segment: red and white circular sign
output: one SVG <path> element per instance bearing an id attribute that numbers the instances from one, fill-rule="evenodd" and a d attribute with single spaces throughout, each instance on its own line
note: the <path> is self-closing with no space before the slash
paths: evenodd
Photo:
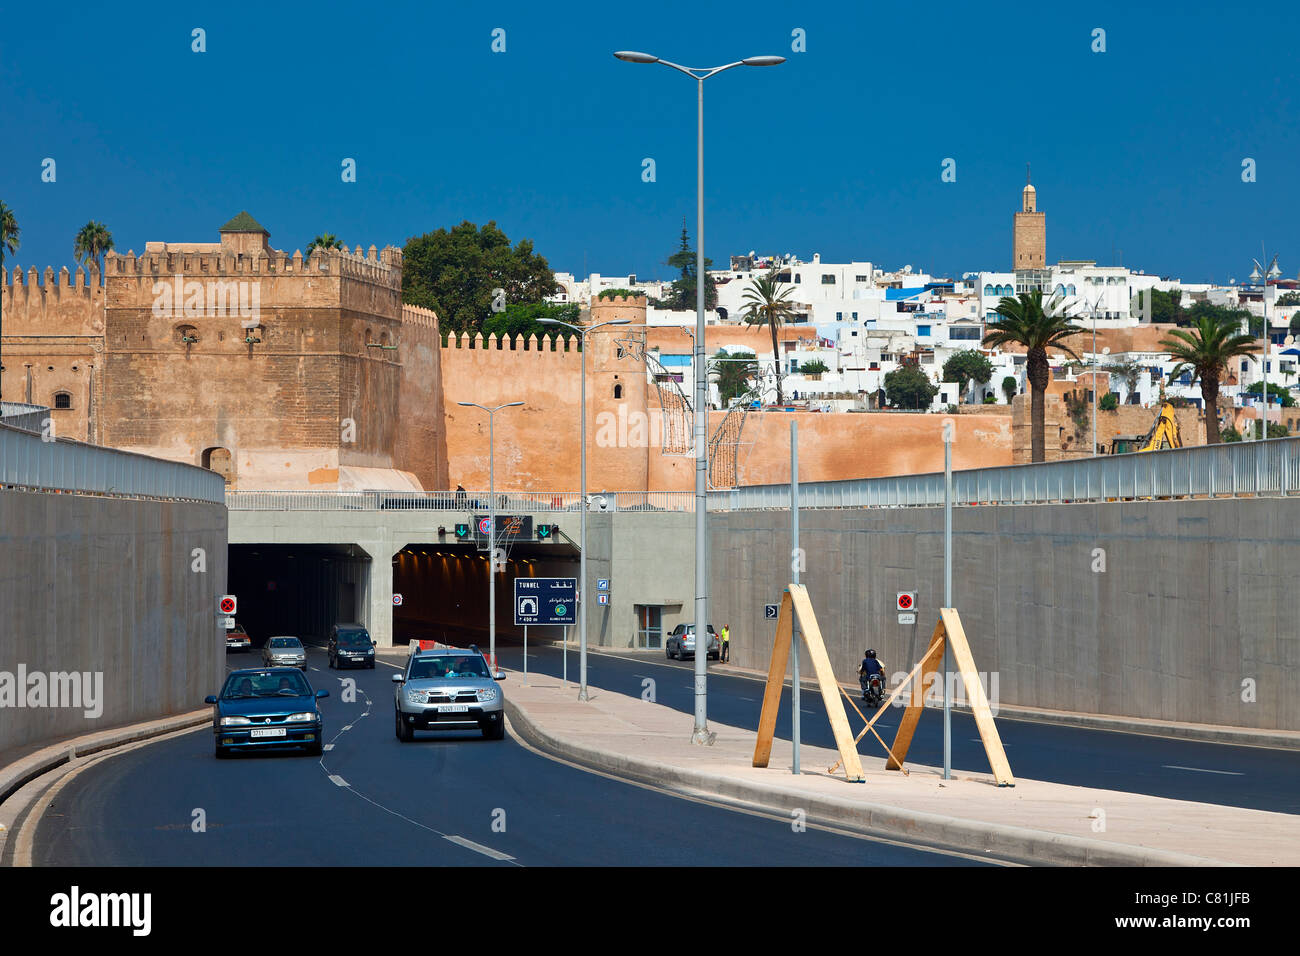
<path id="1" fill-rule="evenodd" d="M 234 596 L 225 596 L 221 598 L 219 605 L 220 611 L 225 614 L 231 614 L 235 612 L 236 606 L 236 602 Z"/>
<path id="2" fill-rule="evenodd" d="M 915 600 L 915 596 L 914 592 L 897 592 L 897 609 L 901 611 L 908 611 L 914 608 Z"/>

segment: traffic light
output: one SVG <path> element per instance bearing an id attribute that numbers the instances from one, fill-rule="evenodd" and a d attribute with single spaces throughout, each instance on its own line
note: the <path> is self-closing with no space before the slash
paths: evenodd
<path id="1" fill-rule="evenodd" d="M 536 525 L 537 533 L 538 540 L 550 540 L 558 530 L 558 526 L 553 524 L 540 524 Z"/>
<path id="2" fill-rule="evenodd" d="M 467 523 L 457 523 L 455 526 L 455 537 L 460 540 L 468 539 L 470 535 L 470 525 Z"/>

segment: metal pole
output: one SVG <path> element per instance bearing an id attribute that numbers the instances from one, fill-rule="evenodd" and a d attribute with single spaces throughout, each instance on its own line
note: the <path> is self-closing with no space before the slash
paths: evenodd
<path id="1" fill-rule="evenodd" d="M 587 468 L 586 445 L 587 436 L 586 425 L 586 384 L 587 330 L 580 334 L 581 350 L 581 380 L 580 492 L 580 536 L 581 540 L 579 593 L 580 665 L 579 701 L 588 701 L 587 680 L 587 616 L 586 609 L 587 599 Z"/>
<path id="2" fill-rule="evenodd" d="M 490 459 L 489 482 L 489 527 L 488 531 L 489 543 L 488 555 L 489 561 L 488 588 L 490 652 L 491 667 L 496 671 L 495 644 L 495 550 L 496 544 L 495 519 L 494 468 L 494 410 L 489 412 L 489 449 Z"/>
<path id="3" fill-rule="evenodd" d="M 791 619 L 792 636 L 791 647 L 793 668 L 792 675 L 792 732 L 793 754 L 792 774 L 800 774 L 801 705 L 799 660 L 800 652 L 799 636 L 797 620 L 792 612 Z M 797 447 L 797 422 L 790 422 L 791 445 L 791 506 L 792 540 L 791 563 L 793 583 L 800 584 L 799 518 L 798 462 Z"/>
<path id="4" fill-rule="evenodd" d="M 697 81 L 698 99 L 697 124 L 697 309 L 693 372 L 695 379 L 695 412 L 694 431 L 696 466 L 695 485 L 696 531 L 695 552 L 695 617 L 696 639 L 695 680 L 695 718 L 692 742 L 698 745 L 710 742 L 707 727 L 707 653 L 709 645 L 707 507 L 707 455 L 706 442 L 707 420 L 707 372 L 704 355 L 705 340 L 704 191 L 704 80 L 701 76 Z"/>
<path id="5" fill-rule="evenodd" d="M 563 664 L 562 671 L 562 678 L 565 688 L 567 688 L 567 647 L 569 642 L 568 638 L 569 632 L 569 627 L 567 624 L 563 626 L 564 631 L 564 635 L 562 655 Z"/>
<path id="6" fill-rule="evenodd" d="M 1269 267 L 1265 264 L 1269 262 L 1262 242 L 1261 251 L 1263 256 L 1262 265 L 1263 270 L 1261 302 L 1263 317 L 1263 335 L 1264 341 L 1262 367 L 1262 397 L 1260 431 L 1260 440 L 1267 440 L 1267 421 L 1268 399 L 1267 377 L 1268 371 L 1269 336 L 1267 302 L 1267 291 L 1268 271 Z M 1261 491 L 1257 480 L 1256 495 Z"/>
<path id="7" fill-rule="evenodd" d="M 526 687 L 528 682 L 527 663 L 527 639 L 528 627 L 525 623 L 523 626 L 523 682 Z"/>
<path id="8" fill-rule="evenodd" d="M 1094 306 L 1093 313 L 1092 362 L 1092 443 L 1092 457 L 1097 457 L 1097 408 L 1100 397 L 1096 382 L 1097 358 L 1096 337 L 1097 310 Z"/>
<path id="9" fill-rule="evenodd" d="M 946 422 L 943 433 L 945 452 L 944 519 L 944 607 L 952 608 L 952 473 L 951 469 L 952 423 Z M 949 675 L 949 642 L 945 639 L 943 664 L 944 678 L 944 739 L 943 756 L 944 760 L 943 779 L 951 779 L 951 709 Z"/>

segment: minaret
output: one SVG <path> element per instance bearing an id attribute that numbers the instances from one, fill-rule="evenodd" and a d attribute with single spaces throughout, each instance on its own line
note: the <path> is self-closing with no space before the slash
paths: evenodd
<path id="1" fill-rule="evenodd" d="M 1045 267 L 1045 214 L 1036 211 L 1036 191 L 1030 181 L 1030 169 L 1027 163 L 1026 185 L 1022 193 L 1022 210 L 1014 215 L 1013 230 L 1013 270 L 1041 269 Z"/>

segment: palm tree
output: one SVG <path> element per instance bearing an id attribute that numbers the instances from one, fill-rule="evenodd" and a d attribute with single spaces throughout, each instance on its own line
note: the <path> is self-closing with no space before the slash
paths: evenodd
<path id="1" fill-rule="evenodd" d="M 4 271 L 4 263 L 6 252 L 10 255 L 15 254 L 20 244 L 19 239 L 20 231 L 13 212 L 4 202 L 0 200 L 0 272 Z M 0 301 L 0 336 L 2 336 L 3 328 L 2 301 Z M 0 365 L 2 365 L 2 356 L 0 356 Z"/>
<path id="2" fill-rule="evenodd" d="M 793 291 L 792 285 L 783 289 L 777 278 L 778 270 L 774 267 L 769 273 L 752 281 L 743 298 L 745 309 L 743 316 L 747 324 L 761 326 L 765 324 L 770 326 L 778 405 L 784 404 L 781 385 L 779 345 L 778 340 L 780 325 L 796 316 L 795 306 L 787 299 Z"/>
<path id="3" fill-rule="evenodd" d="M 105 252 L 114 248 L 114 239 L 104 224 L 91 220 L 76 235 L 74 241 L 74 258 L 80 264 L 94 262 L 97 268 L 101 267 L 100 256 Z"/>
<path id="4" fill-rule="evenodd" d="M 312 240 L 307 247 L 304 259 L 310 259 L 312 253 L 317 247 L 325 250 L 332 249 L 338 249 L 346 251 L 346 245 L 333 234 L 328 233 L 319 235 Z"/>
<path id="5" fill-rule="evenodd" d="M 744 395 L 752 386 L 752 381 L 758 377 L 758 367 L 753 355 L 742 353 L 734 355 L 720 349 L 712 358 L 713 370 L 716 376 L 721 406 L 725 411 L 731 398 Z"/>
<path id="6" fill-rule="evenodd" d="M 1044 309 L 1041 290 L 1020 294 L 1016 297 L 1003 297 L 995 311 L 1002 318 L 989 324 L 982 345 L 994 347 L 1012 344 L 1022 345 L 1027 350 L 1026 371 L 1031 391 L 1031 461 L 1042 462 L 1045 457 L 1044 421 L 1045 393 L 1051 376 L 1047 353 L 1048 348 L 1055 348 L 1077 359 L 1078 355 L 1061 340 L 1084 332 L 1082 327 L 1072 324 L 1060 306 L 1060 299 L 1054 297 Z"/>
<path id="7" fill-rule="evenodd" d="M 1168 374 L 1171 382 L 1187 369 L 1193 370 L 1193 382 L 1199 379 L 1204 403 L 1207 444 L 1220 443 L 1217 403 L 1220 381 L 1230 361 L 1235 357 L 1253 354 L 1258 348 L 1253 336 L 1240 333 L 1238 321 L 1204 314 L 1193 321 L 1188 329 L 1171 330 L 1161 344 L 1178 363 Z"/>

